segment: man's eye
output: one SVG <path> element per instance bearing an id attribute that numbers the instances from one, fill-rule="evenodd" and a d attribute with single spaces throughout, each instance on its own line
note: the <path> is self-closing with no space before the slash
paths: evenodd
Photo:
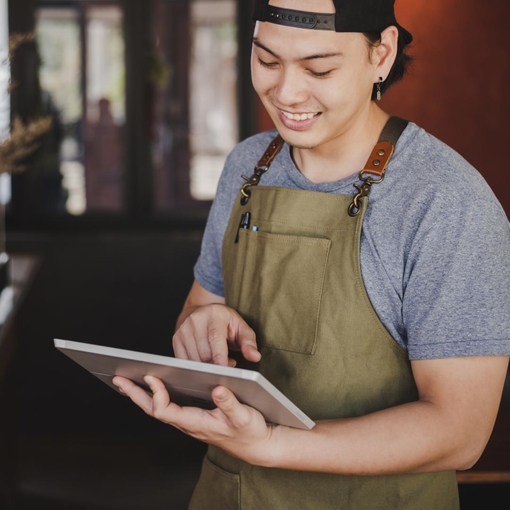
<path id="1" fill-rule="evenodd" d="M 315 77 L 325 77 L 331 74 L 332 71 L 331 70 L 323 72 L 318 72 L 310 70 L 309 69 L 310 74 Z"/>
<path id="2" fill-rule="evenodd" d="M 258 57 L 258 61 L 260 65 L 264 66 L 262 67 L 272 68 L 276 66 L 277 64 L 278 63 L 270 62 L 266 62 L 262 60 Z"/>

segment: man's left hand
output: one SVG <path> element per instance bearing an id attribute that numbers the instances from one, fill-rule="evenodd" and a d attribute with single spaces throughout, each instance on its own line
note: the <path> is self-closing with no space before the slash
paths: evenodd
<path id="1" fill-rule="evenodd" d="M 263 414 L 251 407 L 240 403 L 231 391 L 222 385 L 213 389 L 212 398 L 217 408 L 212 410 L 205 410 L 195 407 L 186 406 L 182 407 L 172 402 L 169 394 L 161 380 L 152 376 L 145 376 L 144 379 L 151 391 L 152 395 L 128 379 L 117 376 L 113 380 L 114 384 L 148 415 L 175 427 L 188 435 L 206 443 L 219 447 L 231 455 L 252 464 L 264 464 L 272 449 L 270 445 L 273 432 L 276 426 L 266 423 Z"/>

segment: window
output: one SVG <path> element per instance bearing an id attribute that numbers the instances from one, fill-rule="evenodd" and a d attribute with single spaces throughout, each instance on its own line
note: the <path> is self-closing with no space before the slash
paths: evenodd
<path id="1" fill-rule="evenodd" d="M 37 12 L 36 32 L 40 60 L 39 79 L 45 109 L 52 113 L 54 121 L 54 130 L 58 132 L 53 149 L 59 151 L 44 167 L 35 169 L 44 182 L 47 207 L 65 211 L 70 214 L 79 215 L 87 211 L 108 210 L 121 210 L 124 206 L 122 198 L 124 166 L 123 157 L 125 114 L 125 63 L 122 27 L 122 11 L 119 5 L 105 3 L 101 5 L 84 4 L 80 10 L 75 7 L 40 7 Z"/>
<path id="2" fill-rule="evenodd" d="M 57 218 L 61 221 L 104 221 L 149 221 L 197 213 L 204 218 L 214 194 L 226 156 L 240 138 L 239 91 L 237 10 L 239 2 L 235 0 L 149 0 L 142 2 L 103 0 L 39 0 L 35 6 L 36 64 L 32 70 L 35 86 L 13 93 L 13 111 L 23 111 L 25 103 L 33 105 L 24 117 L 50 113 L 54 120 L 52 131 L 41 140 L 41 147 L 29 162 L 30 170 L 13 178 L 13 199 L 9 211 L 12 226 L 29 226 Z M 30 72 L 25 70 L 16 80 L 30 82 Z"/>
<path id="3" fill-rule="evenodd" d="M 154 173 L 154 190 L 156 206 L 160 211 L 188 205 L 198 200 L 212 200 L 226 155 L 238 141 L 237 108 L 237 72 L 236 68 L 237 52 L 235 2 L 228 0 L 198 0 L 190 1 L 154 1 L 152 28 L 151 82 L 152 92 L 151 116 L 153 120 L 151 136 L 151 154 Z"/>
<path id="4" fill-rule="evenodd" d="M 192 39 L 190 120 L 191 124 L 191 180 L 190 191 L 194 199 L 209 200 L 213 197 L 226 156 L 238 141 L 237 96 L 236 92 L 237 76 L 236 62 L 237 56 L 237 38 L 235 22 L 235 6 L 233 2 L 225 0 L 215 2 L 197 1 L 192 4 Z M 213 75 L 216 79 L 210 80 Z"/>

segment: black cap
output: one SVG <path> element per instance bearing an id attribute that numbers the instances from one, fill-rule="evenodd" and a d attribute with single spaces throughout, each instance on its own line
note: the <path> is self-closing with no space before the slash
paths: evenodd
<path id="1" fill-rule="evenodd" d="M 397 23 L 394 12 L 394 6 L 395 0 L 333 0 L 336 10 L 336 14 L 328 14 L 279 8 L 269 5 L 269 0 L 255 0 L 252 20 L 257 21 L 263 21 L 295 27 L 308 29 L 331 30 L 338 32 L 380 32 L 389 26 L 396 26 L 403 41 L 406 45 L 412 42 L 413 38 L 411 34 Z"/>

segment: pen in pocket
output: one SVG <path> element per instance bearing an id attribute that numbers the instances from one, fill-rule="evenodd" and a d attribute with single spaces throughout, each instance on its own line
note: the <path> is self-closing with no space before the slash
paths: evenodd
<path id="1" fill-rule="evenodd" d="M 237 243 L 239 239 L 239 231 L 241 228 L 245 229 L 249 229 L 250 225 L 250 221 L 251 213 L 248 211 L 241 215 L 241 218 L 237 232 L 235 240 L 235 243 Z"/>

